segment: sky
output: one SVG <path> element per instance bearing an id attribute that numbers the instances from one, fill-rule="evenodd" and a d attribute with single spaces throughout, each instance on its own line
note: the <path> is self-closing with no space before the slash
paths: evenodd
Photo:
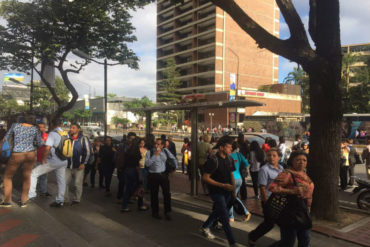
<path id="1" fill-rule="evenodd" d="M 156 4 L 154 3 L 133 13 L 133 24 L 136 28 L 136 35 L 138 39 L 131 47 L 140 58 L 140 70 L 137 71 L 129 69 L 125 65 L 120 66 L 108 67 L 108 93 L 113 93 L 119 96 L 134 97 L 138 97 L 147 96 L 155 101 L 156 69 Z M 342 44 L 350 44 L 370 42 L 370 34 L 369 30 L 370 18 L 370 0 L 340 0 L 341 8 L 341 36 Z M 71 80 L 82 98 L 84 94 L 99 95 L 103 95 L 103 83 L 104 75 L 103 66 L 92 63 L 77 75 L 71 75 Z M 307 29 L 308 20 L 309 0 L 293 0 L 293 1 Z M 296 65 L 285 59 L 280 56 L 279 73 L 279 82 L 282 82 L 286 76 Z M 280 38 L 285 39 L 289 37 L 289 30 L 282 17 L 280 27 Z M 0 78 L 2 78 L 4 71 L 0 71 Z"/>

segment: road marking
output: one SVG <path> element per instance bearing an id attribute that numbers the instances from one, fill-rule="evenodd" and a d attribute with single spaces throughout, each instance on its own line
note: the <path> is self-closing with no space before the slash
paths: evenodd
<path id="1" fill-rule="evenodd" d="M 7 231 L 17 226 L 22 223 L 22 221 L 16 220 L 8 220 L 6 221 L 5 221 L 1 223 L 0 224 L 0 233 L 6 232 Z"/>
<path id="2" fill-rule="evenodd" d="M 28 244 L 32 242 L 36 239 L 40 237 L 40 235 L 30 234 L 22 234 L 18 236 L 1 245 L 0 246 L 1 247 L 22 247 L 27 245 Z"/>
<path id="3" fill-rule="evenodd" d="M 0 216 L 8 213 L 11 212 L 11 209 L 0 209 Z"/>

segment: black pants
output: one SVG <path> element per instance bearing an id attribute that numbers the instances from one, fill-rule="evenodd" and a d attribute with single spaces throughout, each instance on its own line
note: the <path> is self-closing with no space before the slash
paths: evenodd
<path id="1" fill-rule="evenodd" d="M 119 170 L 121 171 L 117 171 L 117 177 L 119 181 L 118 186 L 117 195 L 117 199 L 122 199 L 124 191 L 125 183 L 124 174 L 123 170 Z"/>
<path id="2" fill-rule="evenodd" d="M 260 238 L 270 231 L 274 226 L 274 221 L 266 217 L 264 217 L 264 220 L 255 230 L 251 231 L 249 235 L 249 239 L 254 242 L 255 242 Z M 265 208 L 263 202 L 262 205 L 264 216 L 265 214 Z"/>
<path id="3" fill-rule="evenodd" d="M 348 172 L 349 166 L 347 166 L 341 165 L 340 170 L 340 187 L 343 191 L 344 190 L 347 188 L 348 182 Z"/>
<path id="4" fill-rule="evenodd" d="M 151 201 L 152 215 L 158 215 L 159 213 L 159 202 L 158 197 L 159 191 L 159 187 L 161 187 L 163 195 L 164 201 L 164 212 L 165 214 L 171 212 L 171 202 L 170 185 L 168 177 L 169 176 L 165 174 L 153 173 L 149 173 L 148 176 L 148 185 L 150 190 L 151 196 Z"/>
<path id="5" fill-rule="evenodd" d="M 106 192 L 110 192 L 110 189 L 112 177 L 114 169 L 114 167 L 108 166 L 110 167 L 106 166 L 103 166 L 102 168 L 104 173 L 105 183 L 105 188 Z"/>
<path id="6" fill-rule="evenodd" d="M 349 175 L 349 185 L 352 185 L 350 186 L 354 185 L 355 177 L 354 179 L 355 173 L 354 175 L 355 164 L 351 164 L 348 169 Z"/>
<path id="7" fill-rule="evenodd" d="M 104 187 L 104 173 L 103 169 L 101 165 L 98 165 L 99 179 L 99 186 L 100 188 Z M 93 183 L 91 179 L 91 182 L 92 184 L 95 184 L 95 175 L 94 177 L 94 183 Z"/>
<path id="8" fill-rule="evenodd" d="M 246 179 L 245 172 L 243 172 L 241 177 L 242 177 L 242 185 L 241 185 L 239 193 L 241 200 L 246 200 L 247 198 L 247 189 L 245 179 Z"/>
<path id="9" fill-rule="evenodd" d="M 252 172 L 252 171 L 250 172 L 251 176 L 253 185 L 254 192 L 256 197 L 257 196 L 259 195 L 259 190 L 258 186 L 259 188 L 258 181 L 258 171 L 256 172 Z"/>

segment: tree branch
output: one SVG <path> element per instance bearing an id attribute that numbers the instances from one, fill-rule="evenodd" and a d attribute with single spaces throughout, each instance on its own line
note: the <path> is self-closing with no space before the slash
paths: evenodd
<path id="1" fill-rule="evenodd" d="M 289 28 L 291 37 L 295 40 L 300 42 L 305 45 L 305 46 L 310 47 L 306 32 L 304 28 L 304 26 L 300 17 L 297 12 L 295 7 L 292 2 L 292 0 L 276 0 L 277 5 L 278 5 L 285 20 Z"/>
<path id="2" fill-rule="evenodd" d="M 44 76 L 43 75 L 43 71 L 39 71 L 35 66 L 34 69 L 39 75 L 41 79 L 47 87 L 51 94 L 52 94 L 53 98 L 58 105 L 58 106 L 62 105 L 62 101 L 61 101 L 56 93 L 55 89 L 52 87 L 50 82 L 46 80 Z"/>
<path id="3" fill-rule="evenodd" d="M 309 20 L 309 32 L 311 37 L 315 44 L 317 43 L 317 4 L 316 0 L 310 0 L 309 5 L 310 3 Z"/>
<path id="4" fill-rule="evenodd" d="M 214 4 L 227 12 L 240 27 L 254 39 L 260 48 L 265 48 L 290 60 L 298 63 L 303 65 L 307 65 L 311 63 L 315 58 L 315 53 L 312 48 L 301 42 L 293 38 L 294 36 L 287 40 L 282 40 L 274 36 L 267 31 L 261 26 L 253 20 L 250 16 L 246 14 L 244 10 L 237 4 L 232 0 L 211 0 Z M 294 19 L 295 14 L 287 14 L 290 19 Z M 289 0 L 280 0 L 285 2 Z M 293 29 L 293 33 L 295 32 Z"/>

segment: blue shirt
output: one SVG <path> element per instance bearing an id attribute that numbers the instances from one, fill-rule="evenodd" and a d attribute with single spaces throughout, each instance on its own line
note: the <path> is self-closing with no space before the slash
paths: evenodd
<path id="1" fill-rule="evenodd" d="M 240 166 L 244 167 L 242 168 L 247 168 L 249 165 L 248 161 L 245 158 L 241 153 L 237 152 L 235 153 L 233 153 L 230 155 L 234 161 L 234 165 L 236 170 L 233 172 L 234 178 L 235 179 L 242 179 L 240 172 Z"/>
<path id="2" fill-rule="evenodd" d="M 168 158 L 173 160 L 176 165 L 176 169 L 178 165 L 178 163 L 176 159 L 169 150 L 165 148 L 162 151 L 159 155 L 151 155 L 151 154 L 154 150 L 149 151 L 146 155 L 145 166 L 149 169 L 149 173 L 161 173 L 165 172 L 166 168 L 166 163 L 167 157 L 168 154 Z"/>
<path id="3" fill-rule="evenodd" d="M 260 168 L 258 175 L 258 182 L 260 186 L 264 186 L 266 187 L 266 191 L 268 198 L 271 194 L 271 193 L 268 189 L 269 186 L 272 181 L 277 177 L 279 173 L 280 173 L 285 169 L 280 165 L 278 165 L 279 169 L 277 171 L 271 164 L 267 163 L 265 165 Z"/>
<path id="4" fill-rule="evenodd" d="M 68 161 L 66 160 L 60 160 L 55 153 L 55 149 L 59 144 L 61 140 L 61 136 L 55 131 L 51 131 L 48 136 L 48 138 L 45 144 L 47 146 L 51 146 L 50 153 L 47 159 L 47 163 L 49 163 L 57 165 L 63 165 L 67 166 Z M 64 131 L 60 128 L 56 128 L 55 130 Z"/>
<path id="5" fill-rule="evenodd" d="M 28 127 L 18 123 L 14 123 L 11 127 L 7 134 L 7 136 L 11 133 L 15 134 L 14 135 L 14 139 L 13 152 L 18 153 L 23 153 L 33 151 L 36 149 L 34 145 L 35 144 L 39 147 L 43 146 L 43 142 L 41 136 L 41 132 L 34 126 L 32 126 Z"/>

